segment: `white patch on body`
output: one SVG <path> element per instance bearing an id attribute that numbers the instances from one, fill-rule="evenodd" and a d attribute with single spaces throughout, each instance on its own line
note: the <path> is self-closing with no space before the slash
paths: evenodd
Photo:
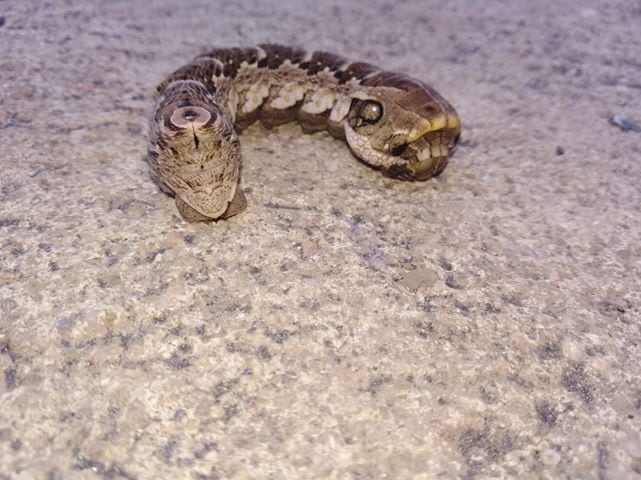
<path id="1" fill-rule="evenodd" d="M 244 113 L 249 113 L 260 107 L 269 94 L 270 88 L 269 84 L 263 83 L 255 83 L 251 85 L 246 94 L 246 100 L 244 104 L 240 110 Z"/>
<path id="2" fill-rule="evenodd" d="M 227 107 L 232 123 L 235 121 L 239 101 L 239 97 L 237 93 L 235 88 L 231 88 L 227 100 Z"/>
<path id="3" fill-rule="evenodd" d="M 280 90 L 277 97 L 270 102 L 269 106 L 275 109 L 286 109 L 294 105 L 304 98 L 305 90 L 299 83 L 286 83 Z"/>
<path id="4" fill-rule="evenodd" d="M 336 100 L 336 96 L 334 92 L 326 88 L 321 88 L 312 94 L 311 99 L 302 105 L 301 110 L 307 113 L 314 114 L 320 114 L 332 108 Z"/>
<path id="5" fill-rule="evenodd" d="M 330 114 L 329 118 L 330 122 L 339 123 L 348 115 L 352 99 L 351 97 L 347 96 L 343 96 L 336 102 Z"/>
<path id="6" fill-rule="evenodd" d="M 256 48 L 258 55 L 258 60 L 260 60 L 264 59 L 267 55 L 265 51 L 260 47 L 257 46 Z"/>

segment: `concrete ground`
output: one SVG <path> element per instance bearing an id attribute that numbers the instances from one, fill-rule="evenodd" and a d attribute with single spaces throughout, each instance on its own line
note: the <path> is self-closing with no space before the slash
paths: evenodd
<path id="1" fill-rule="evenodd" d="M 607 120 L 617 114 L 641 124 L 641 8 L 630 0 L 540 1 L 279 1 L 30 1 L 0 3 L 0 479 L 338 479 L 641 478 L 641 132 L 623 131 Z M 187 224 L 150 179 L 144 157 L 151 92 L 162 77 L 211 45 L 252 45 L 265 40 L 328 50 L 414 75 L 433 84 L 460 111 L 464 143 L 440 179 L 413 184 L 389 180 L 355 161 L 343 144 L 324 134 L 305 136 L 295 124 L 270 131 L 256 125 L 243 134 L 244 162 L 242 185 L 250 205 L 244 214 L 216 224 Z"/>

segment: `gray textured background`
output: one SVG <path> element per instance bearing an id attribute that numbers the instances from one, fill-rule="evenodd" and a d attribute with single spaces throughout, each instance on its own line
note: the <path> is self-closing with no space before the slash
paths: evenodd
<path id="1" fill-rule="evenodd" d="M 641 122 L 641 7 L 628 0 L 559 2 L 371 1 L 192 2 L 38 1 L 0 1 L 0 251 L 0 479 L 127 478 L 243 479 L 258 478 L 577 478 L 628 479 L 641 477 L 640 281 L 641 261 L 641 133 L 623 132 L 607 122 L 614 113 Z M 266 40 L 328 50 L 412 74 L 433 84 L 460 111 L 465 141 L 443 176 L 427 183 L 409 184 L 390 180 L 356 162 L 342 143 L 322 134 L 304 136 L 294 124 L 270 132 L 256 125 L 241 136 L 244 150 L 243 188 L 250 204 L 245 214 L 217 224 L 186 224 L 150 179 L 144 160 L 150 93 L 162 77 L 210 45 L 252 45 Z"/>

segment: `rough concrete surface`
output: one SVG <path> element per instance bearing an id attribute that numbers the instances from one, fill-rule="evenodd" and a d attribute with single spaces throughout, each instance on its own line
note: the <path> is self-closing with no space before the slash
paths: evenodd
<path id="1" fill-rule="evenodd" d="M 614 114 L 641 123 L 641 7 L 632 1 L 345 1 L 48 1 L 0 1 L 0 479 L 258 479 L 641 478 L 641 133 L 621 130 L 607 121 Z M 414 75 L 433 84 L 460 111 L 464 142 L 440 179 L 414 184 L 390 180 L 354 160 L 344 145 L 325 134 L 305 136 L 295 124 L 270 131 L 255 125 L 242 135 L 244 162 L 242 183 L 250 208 L 230 221 L 208 224 L 183 223 L 173 204 L 150 179 L 144 159 L 151 92 L 162 77 L 211 45 L 253 45 L 264 40 L 328 50 Z"/>

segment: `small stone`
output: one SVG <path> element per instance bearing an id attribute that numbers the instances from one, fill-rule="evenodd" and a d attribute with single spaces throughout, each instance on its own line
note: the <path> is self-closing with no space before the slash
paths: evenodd
<path id="1" fill-rule="evenodd" d="M 103 324 L 107 327 L 113 327 L 116 322 L 118 316 L 116 312 L 112 310 L 107 310 L 103 313 L 102 320 Z"/>
<path id="2" fill-rule="evenodd" d="M 559 453 L 553 449 L 549 448 L 542 452 L 541 456 L 541 460 L 544 465 L 552 467 L 556 466 L 560 462 L 561 458 Z"/>
<path id="3" fill-rule="evenodd" d="M 564 154 L 564 150 L 562 146 L 557 146 L 556 149 L 556 155 L 560 156 Z"/>
<path id="4" fill-rule="evenodd" d="M 413 292 L 422 291 L 429 291 L 434 285 L 439 278 L 438 273 L 431 269 L 418 267 L 417 269 L 406 272 L 401 279 L 400 283 Z"/>
<path id="5" fill-rule="evenodd" d="M 609 123 L 619 128 L 623 131 L 628 131 L 641 132 L 641 126 L 640 126 L 631 120 L 623 116 L 619 115 L 615 115 L 609 118 Z"/>
<path id="6" fill-rule="evenodd" d="M 561 348 L 562 353 L 564 357 L 575 362 L 580 362 L 583 358 L 583 351 L 580 345 L 573 341 L 568 339 L 564 339 L 562 343 Z"/>
<path id="7" fill-rule="evenodd" d="M 630 432 L 627 437 L 624 443 L 624 449 L 627 454 L 631 457 L 637 460 L 641 460 L 641 439 L 637 433 Z"/>

